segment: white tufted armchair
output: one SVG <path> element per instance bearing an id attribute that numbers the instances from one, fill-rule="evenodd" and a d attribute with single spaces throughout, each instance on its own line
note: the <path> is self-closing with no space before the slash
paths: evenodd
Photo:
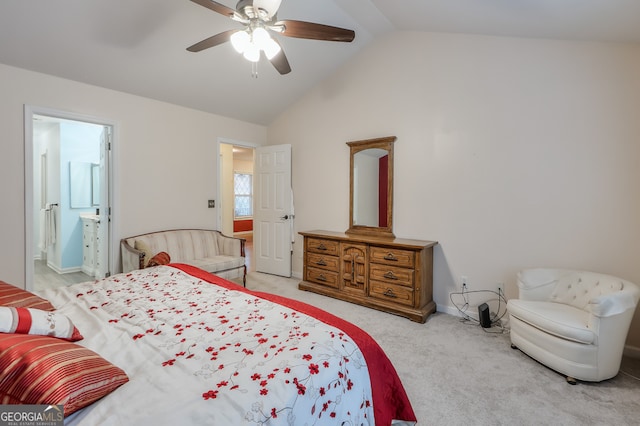
<path id="1" fill-rule="evenodd" d="M 638 285 L 612 276 L 590 272 L 555 269 L 529 269 L 518 273 L 519 298 L 509 300 L 507 307 L 510 317 L 512 347 L 520 349 L 531 357 L 566 376 L 569 383 L 576 384 L 576 379 L 586 381 L 601 381 L 615 376 L 619 370 L 627 334 L 640 294 Z"/>

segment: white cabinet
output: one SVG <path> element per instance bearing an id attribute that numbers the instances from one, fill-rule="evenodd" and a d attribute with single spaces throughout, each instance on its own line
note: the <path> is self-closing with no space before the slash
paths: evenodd
<path id="1" fill-rule="evenodd" d="M 83 260 L 82 271 L 88 275 L 99 278 L 102 276 L 100 233 L 100 221 L 98 215 L 90 215 L 80 215 L 83 227 Z"/>

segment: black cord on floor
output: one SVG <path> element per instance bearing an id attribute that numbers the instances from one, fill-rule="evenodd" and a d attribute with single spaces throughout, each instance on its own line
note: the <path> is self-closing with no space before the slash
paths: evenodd
<path id="1" fill-rule="evenodd" d="M 501 332 L 491 332 L 484 328 L 482 329 L 486 332 L 492 334 L 501 334 L 505 332 L 505 328 L 501 325 L 500 321 L 507 312 L 506 307 L 507 302 L 501 290 L 497 291 L 489 290 L 478 290 L 470 291 L 466 290 L 466 285 L 463 285 L 462 292 L 454 292 L 450 293 L 450 301 L 458 310 L 462 317 L 461 322 L 471 322 L 475 325 L 480 325 L 480 321 L 467 313 L 467 309 L 470 307 L 468 297 L 469 294 L 476 293 L 492 293 L 498 296 L 498 305 L 497 310 L 491 319 L 491 325 L 492 327 L 496 326 L 500 328 Z M 464 304 L 460 307 L 453 299 L 454 294 L 462 297 Z M 504 308 L 502 312 L 500 311 L 504 302 Z"/>

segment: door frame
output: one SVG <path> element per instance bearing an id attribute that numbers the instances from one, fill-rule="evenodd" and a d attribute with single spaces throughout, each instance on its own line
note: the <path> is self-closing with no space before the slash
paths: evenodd
<path id="1" fill-rule="evenodd" d="M 106 126 L 110 126 L 112 130 L 111 147 L 108 164 L 108 198 L 111 210 L 108 237 L 109 246 L 106 273 L 109 274 L 113 273 L 119 245 L 114 243 L 114 236 L 118 235 L 117 230 L 118 224 L 117 195 L 115 169 L 118 128 L 116 122 L 112 120 L 38 106 L 24 104 L 24 166 L 25 174 L 24 178 L 25 184 L 24 190 L 25 200 L 25 266 L 25 289 L 32 291 L 34 286 L 33 236 L 34 232 L 33 221 L 33 188 L 34 182 L 33 157 L 34 153 L 33 144 L 33 115 L 42 115 L 57 118 L 83 122 Z"/>
<path id="2" fill-rule="evenodd" d="M 223 202 L 229 200 L 222 200 L 222 196 L 223 192 L 222 187 L 223 182 L 221 158 L 221 152 L 220 145 L 224 144 L 254 149 L 261 146 L 261 145 L 255 143 L 240 141 L 222 137 L 218 137 L 216 145 L 216 156 L 217 178 L 216 197 L 218 198 L 218 202 L 216 212 L 216 229 L 221 230 L 222 228 L 222 210 L 221 206 L 225 206 Z"/>

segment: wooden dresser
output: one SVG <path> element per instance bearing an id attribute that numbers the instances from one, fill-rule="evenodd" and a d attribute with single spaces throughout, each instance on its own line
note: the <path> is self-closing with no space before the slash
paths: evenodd
<path id="1" fill-rule="evenodd" d="M 328 231 L 299 232 L 304 238 L 303 280 L 299 285 L 300 289 L 317 293 L 403 316 L 418 322 L 425 322 L 427 317 L 437 309 L 433 299 L 432 283 L 433 277 L 433 248 L 438 242 L 348 234 Z"/>

